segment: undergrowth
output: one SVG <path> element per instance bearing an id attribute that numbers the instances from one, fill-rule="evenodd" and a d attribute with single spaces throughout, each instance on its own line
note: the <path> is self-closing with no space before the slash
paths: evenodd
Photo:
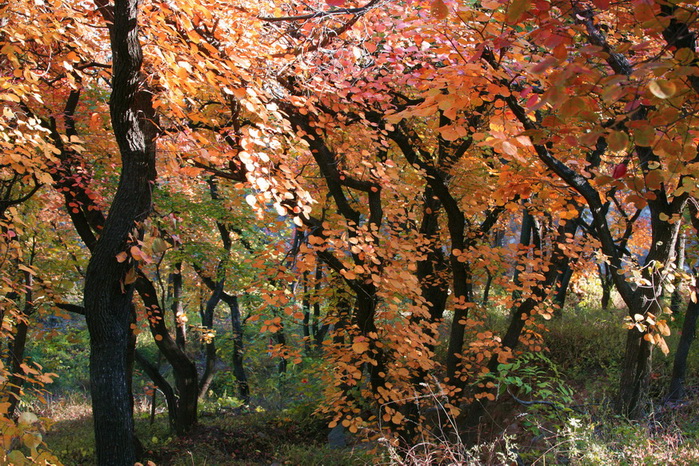
<path id="1" fill-rule="evenodd" d="M 328 444 L 327 420 L 313 416 L 321 388 L 310 365 L 304 372 L 267 380 L 267 386 L 258 383 L 256 397 L 263 401 L 269 391 L 272 402 L 254 404 L 260 408 L 246 408 L 232 395 L 235 386 L 220 382 L 201 408 L 199 425 L 188 437 L 178 438 L 169 431 L 166 414 L 161 406 L 151 425 L 148 400 L 144 398 L 137 406 L 136 430 L 146 452 L 145 460 L 160 465 L 358 465 L 372 464 L 393 465 L 490 465 L 513 464 L 539 465 L 554 464 L 589 465 L 699 464 L 699 383 L 696 374 L 699 358 L 695 349 L 689 361 L 688 398 L 682 403 L 664 404 L 663 400 L 673 361 L 659 354 L 655 359 L 651 390 L 654 404 L 648 407 L 648 416 L 642 420 L 632 421 L 613 414 L 611 401 L 618 381 L 625 336 L 620 313 L 588 308 L 566 308 L 562 316 L 548 322 L 549 331 L 544 335 L 547 350 L 542 353 L 530 353 L 518 362 L 507 364 L 500 376 L 490 376 L 498 389 L 496 401 L 489 404 L 476 441 L 463 441 L 452 433 L 426 435 L 407 446 L 387 436 L 371 443 L 362 443 L 356 435 L 346 448 L 331 449 Z M 84 392 L 49 398 L 46 406 L 22 406 L 52 420 L 53 425 L 44 436 L 48 448 L 67 465 L 87 465 L 95 462 L 89 402 Z M 294 403 L 281 403 L 290 389 L 295 393 Z M 673 348 L 678 336 L 674 335 L 667 341 Z"/>

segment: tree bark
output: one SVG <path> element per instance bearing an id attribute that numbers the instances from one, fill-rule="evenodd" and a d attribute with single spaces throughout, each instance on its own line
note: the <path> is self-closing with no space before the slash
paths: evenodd
<path id="1" fill-rule="evenodd" d="M 25 298 L 23 309 L 18 317 L 19 319 L 15 327 L 15 332 L 10 346 L 9 357 L 11 360 L 11 375 L 8 382 L 9 390 L 9 406 L 7 410 L 7 417 L 12 418 L 19 402 L 22 388 L 25 378 L 22 374 L 24 373 L 22 367 L 26 345 L 28 329 L 28 319 L 35 309 L 33 303 L 33 277 L 31 273 L 24 271 L 25 285 Z"/>
<path id="2" fill-rule="evenodd" d="M 114 20 L 111 30 L 111 43 L 113 60 L 113 74 L 110 107 L 113 130 L 120 150 L 122 165 L 120 181 L 101 235 L 95 244 L 87 270 L 84 291 L 84 300 L 87 324 L 90 335 L 90 379 L 94 420 L 97 461 L 99 465 L 119 465 L 132 466 L 137 459 L 133 438 L 133 416 L 129 385 L 129 362 L 127 357 L 130 331 L 132 297 L 134 289 L 133 283 L 126 283 L 126 273 L 135 265 L 129 260 L 117 262 L 116 255 L 127 249 L 129 239 L 137 240 L 142 230 L 140 223 L 150 214 L 152 186 L 156 177 L 155 162 L 155 115 L 150 94 L 140 89 L 142 54 L 138 38 L 137 18 L 138 0 L 115 0 Z"/>
<path id="3" fill-rule="evenodd" d="M 158 348 L 172 367 L 177 395 L 177 404 L 175 430 L 178 435 L 186 434 L 197 422 L 198 400 L 198 378 L 195 364 L 171 336 L 165 323 L 165 314 L 160 306 L 155 288 L 152 282 L 148 280 L 141 273 L 136 282 L 136 288 L 148 312 L 148 321 L 151 332 Z"/>
<path id="4" fill-rule="evenodd" d="M 155 388 L 159 389 L 164 395 L 168 409 L 168 416 L 171 429 L 176 429 L 177 415 L 177 408 L 178 404 L 176 395 L 171 385 L 160 373 L 157 367 L 149 361 L 140 352 L 135 351 L 134 356 L 135 360 L 141 367 L 144 371 L 151 379 L 155 385 Z"/>
<path id="5" fill-rule="evenodd" d="M 211 338 L 205 337 L 205 362 L 204 371 L 200 380 L 199 391 L 198 395 L 200 399 L 204 399 L 213 380 L 215 371 L 216 353 L 215 338 Z M 207 330 L 213 332 L 213 319 L 216 307 L 220 301 L 224 285 L 226 280 L 221 279 L 217 284 L 201 314 L 202 327 Z"/>
<path id="6" fill-rule="evenodd" d="M 231 313 L 231 322 L 233 334 L 233 358 L 232 362 L 234 374 L 238 385 L 238 389 L 239 397 L 245 405 L 250 404 L 250 392 L 244 365 L 244 353 L 243 326 L 240 313 L 239 305 L 237 297 L 224 294 L 223 299 L 228 305 Z"/>

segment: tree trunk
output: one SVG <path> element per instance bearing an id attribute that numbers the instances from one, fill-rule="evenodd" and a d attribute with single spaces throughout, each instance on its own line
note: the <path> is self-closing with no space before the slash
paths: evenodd
<path id="1" fill-rule="evenodd" d="M 537 306 L 545 301 L 548 294 L 561 275 L 569 260 L 561 246 L 565 243 L 567 238 L 575 233 L 578 225 L 574 222 L 570 221 L 558 228 L 558 235 L 556 239 L 548 270 L 544 275 L 544 279 L 538 282 L 536 286 L 532 288 L 527 298 L 514 300 L 515 305 L 511 311 L 510 323 L 505 334 L 502 339 L 502 347 L 514 350 L 517 346 L 528 317 Z M 474 400 L 463 413 L 459 420 L 459 425 L 464 434 L 471 436 L 478 426 L 487 406 L 487 399 Z M 499 363 L 498 354 L 493 354 L 488 363 L 487 367 L 491 373 L 496 373 Z M 521 245 L 526 246 L 531 237 L 524 229 L 526 221 L 523 221 L 523 229 L 520 238 Z M 530 215 L 526 213 L 525 218 Z"/>
<path id="2" fill-rule="evenodd" d="M 212 382 L 215 372 L 216 354 L 215 337 L 205 336 L 204 340 L 205 344 L 205 367 L 200 381 L 198 397 L 201 399 L 205 397 Z M 204 309 L 201 315 L 202 327 L 207 330 L 213 333 L 213 320 L 215 309 L 220 301 L 225 281 L 221 279 L 217 284 Z"/>
<path id="3" fill-rule="evenodd" d="M 186 343 L 186 321 L 182 318 L 184 315 L 184 311 L 182 303 L 182 288 L 183 284 L 182 273 L 182 262 L 178 261 L 174 266 L 174 270 L 170 275 L 170 280 L 172 287 L 172 300 L 171 309 L 173 314 L 175 330 L 175 340 L 179 348 L 184 350 Z"/>
<path id="4" fill-rule="evenodd" d="M 684 396 L 684 384 L 687 368 L 687 359 L 691 345 L 695 338 L 696 334 L 696 326 L 699 315 L 699 304 L 690 300 L 688 304 L 683 324 L 682 331 L 677 347 L 674 358 L 673 367 L 668 396 L 668 400 L 673 401 L 681 400 Z"/>
<path id="5" fill-rule="evenodd" d="M 243 328 L 237 296 L 224 297 L 224 301 L 229 305 L 231 316 L 231 322 L 233 334 L 233 358 L 232 362 L 234 374 L 238 385 L 238 389 L 239 397 L 246 406 L 250 403 L 250 392 L 244 365 L 244 351 Z"/>
<path id="6" fill-rule="evenodd" d="M 312 332 L 311 325 L 311 308 L 309 292 L 308 279 L 309 275 L 307 271 L 304 271 L 302 275 L 302 300 L 303 318 L 302 325 L 304 352 L 307 356 L 311 354 L 311 336 Z"/>
<path id="7" fill-rule="evenodd" d="M 133 437 L 133 426 L 127 356 L 130 330 L 133 283 L 126 283 L 127 272 L 135 266 L 130 259 L 119 263 L 115 256 L 128 249 L 128 240 L 138 241 L 142 222 L 151 210 L 151 193 L 156 176 L 155 165 L 155 114 L 151 101 L 152 95 L 140 88 L 142 55 L 138 37 L 137 18 L 138 0 L 115 0 L 114 21 L 111 30 L 113 65 L 112 94 L 110 100 L 110 110 L 113 130 L 121 153 L 122 167 L 120 181 L 101 235 L 94 247 L 86 273 L 84 299 L 87 325 L 90 335 L 90 379 L 94 420 L 97 461 L 99 465 L 133 465 L 136 459 Z"/>
<path id="8" fill-rule="evenodd" d="M 600 279 L 602 291 L 601 306 L 603 310 L 608 310 L 611 299 L 611 294 L 614 284 L 613 280 L 611 276 L 611 269 L 608 264 L 603 263 L 598 265 L 598 275 Z"/>
<path id="9" fill-rule="evenodd" d="M 315 299 L 312 305 L 313 311 L 311 326 L 311 332 L 313 339 L 314 350 L 318 355 L 321 351 L 323 342 L 329 329 L 329 323 L 321 323 L 321 305 L 319 300 L 320 286 L 323 274 L 322 271 L 322 262 L 319 262 L 316 266 L 314 288 L 314 295 Z"/>
<path id="10" fill-rule="evenodd" d="M 644 401 L 647 397 L 649 380 L 651 369 L 652 344 L 643 338 L 645 334 L 634 327 L 627 332 L 626 346 L 623 363 L 619 397 L 617 404 L 617 412 L 630 418 L 639 418 L 644 408 Z"/>
<path id="11" fill-rule="evenodd" d="M 172 367 L 177 397 L 176 422 L 175 429 L 178 435 L 186 434 L 197 422 L 198 400 L 198 381 L 196 366 L 186 353 L 180 348 L 170 334 L 165 323 L 165 314 L 159 304 L 153 283 L 141 274 L 136 282 L 136 287 L 145 307 L 148 311 L 148 321 L 151 332 L 158 348 Z"/>
<path id="12" fill-rule="evenodd" d="M 560 275 L 556 285 L 556 290 L 553 301 L 559 308 L 554 314 L 555 317 L 562 317 L 562 312 L 566 299 L 569 285 L 573 274 L 573 270 L 567 262 L 560 274 Z"/>
<path id="13" fill-rule="evenodd" d="M 662 295 L 662 276 L 656 264 L 667 265 L 669 261 L 673 261 L 680 230 L 680 222 L 670 223 L 660 219 L 661 215 L 671 216 L 673 210 L 683 211 L 684 201 L 679 206 L 665 207 L 665 211 L 655 205 L 656 209 L 651 209 L 652 245 L 644 262 L 643 276 L 648 284 L 640 286 L 630 295 L 625 298 L 632 320 L 637 313 L 645 317 L 649 315 L 659 316 L 662 312 L 659 301 Z M 650 377 L 653 345 L 644 338 L 647 331 L 641 332 L 635 326 L 628 331 L 624 361 L 623 361 L 617 410 L 620 414 L 633 418 L 640 418 L 645 411 Z M 617 289 L 620 289 L 619 278 L 615 277 Z M 648 205 L 653 206 L 657 201 L 650 200 Z"/>
<path id="14" fill-rule="evenodd" d="M 22 388 L 25 379 L 22 367 L 26 345 L 28 328 L 28 318 L 34 312 L 33 297 L 33 277 L 31 273 L 24 271 L 25 285 L 25 297 L 23 309 L 18 317 L 19 319 L 15 327 L 15 332 L 10 346 L 9 357 L 11 361 L 11 375 L 8 382 L 9 390 L 9 394 L 8 401 L 10 404 L 7 410 L 7 417 L 12 418 L 19 402 Z"/>
<path id="15" fill-rule="evenodd" d="M 177 397 L 172 387 L 160 373 L 157 367 L 151 363 L 139 352 L 135 351 L 134 356 L 135 360 L 152 380 L 156 388 L 162 392 L 165 398 L 168 409 L 168 417 L 171 429 L 175 429 L 177 421 Z"/>
<path id="16" fill-rule="evenodd" d="M 680 272 L 684 271 L 686 259 L 686 239 L 685 235 L 681 233 L 677 241 L 676 254 L 676 271 Z M 671 295 L 671 301 L 670 308 L 673 314 L 678 313 L 682 302 L 682 298 L 680 290 L 681 281 L 680 277 L 676 277 L 673 281 L 674 288 Z"/>

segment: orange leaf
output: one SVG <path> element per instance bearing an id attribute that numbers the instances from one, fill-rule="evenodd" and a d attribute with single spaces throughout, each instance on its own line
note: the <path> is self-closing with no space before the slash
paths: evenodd
<path id="1" fill-rule="evenodd" d="M 432 0 L 430 11 L 433 17 L 440 20 L 444 19 L 448 16 L 449 12 L 447 5 L 445 4 L 443 0 Z"/>

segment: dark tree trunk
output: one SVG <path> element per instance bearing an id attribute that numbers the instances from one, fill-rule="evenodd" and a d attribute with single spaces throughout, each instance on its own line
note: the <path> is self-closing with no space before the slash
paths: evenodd
<path id="1" fill-rule="evenodd" d="M 686 259 L 686 239 L 685 235 L 681 233 L 678 239 L 676 250 L 676 271 L 680 272 L 684 271 Z M 670 308 L 673 314 L 675 314 L 679 312 L 682 301 L 682 296 L 680 290 L 681 280 L 678 276 L 673 282 L 674 288 L 671 295 L 671 299 Z"/>
<path id="2" fill-rule="evenodd" d="M 201 377 L 199 388 L 199 398 L 201 399 L 205 397 L 212 382 L 215 372 L 216 354 L 215 337 L 204 336 L 205 350 L 205 362 L 204 371 Z M 206 330 L 213 332 L 213 319 L 216 307 L 220 301 L 225 281 L 220 279 L 201 314 L 202 327 Z"/>
<path id="3" fill-rule="evenodd" d="M 659 316 L 662 311 L 659 301 L 662 294 L 662 278 L 658 268 L 654 266 L 655 262 L 665 265 L 669 260 L 673 260 L 680 227 L 679 221 L 673 224 L 659 219 L 662 214 L 670 216 L 673 211 L 677 209 L 681 211 L 686 203 L 680 199 L 676 199 L 679 205 L 654 205 L 655 209 L 651 209 L 652 245 L 645 260 L 642 274 L 649 285 L 640 286 L 631 294 L 625 297 L 625 301 L 629 307 L 629 313 L 632 318 L 637 314 L 644 316 L 652 315 Z M 618 399 L 616 408 L 619 413 L 630 418 L 639 418 L 644 414 L 646 409 L 651 367 L 653 345 L 645 339 L 647 331 L 641 331 L 634 326 L 628 331 Z M 619 281 L 615 276 L 617 289 L 621 289 Z M 653 206 L 657 201 L 650 200 L 649 205 Z"/>
<path id="4" fill-rule="evenodd" d="M 176 429 L 177 417 L 177 408 L 178 404 L 176 395 L 171 385 L 160 373 L 157 367 L 151 363 L 139 352 L 135 350 L 134 354 L 135 362 L 139 364 L 144 371 L 152 380 L 156 388 L 160 390 L 164 395 L 168 409 L 168 416 L 171 429 Z"/>
<path id="5" fill-rule="evenodd" d="M 351 303 L 348 297 L 344 295 L 342 295 L 338 298 L 336 307 L 337 311 L 336 322 L 333 328 L 332 337 L 333 343 L 337 345 L 341 345 L 345 343 L 345 329 L 348 327 L 352 313 L 352 308 Z"/>
<path id="6" fill-rule="evenodd" d="M 667 400 L 674 401 L 682 400 L 685 394 L 684 385 L 687 369 L 687 360 L 692 342 L 694 341 L 696 334 L 696 326 L 699 315 L 699 304 L 690 300 L 688 304 L 684 319 L 682 330 L 675 354 L 672 373 Z"/>
<path id="7" fill-rule="evenodd" d="M 234 374 L 238 385 L 238 389 L 239 397 L 246 406 L 250 401 L 250 392 L 244 365 L 244 331 L 242 323 L 237 296 L 224 296 L 224 301 L 228 304 L 231 315 L 231 322 L 233 334 L 233 358 L 232 362 Z"/>
<path id="8" fill-rule="evenodd" d="M 312 333 L 311 324 L 311 308 L 308 281 L 309 274 L 305 270 L 302 275 L 302 304 L 303 316 L 302 327 L 304 346 L 304 353 L 309 356 L 311 352 L 311 337 Z"/>
<path id="9" fill-rule="evenodd" d="M 9 390 L 7 417 L 11 419 L 14 415 L 19 402 L 22 388 L 25 379 L 22 367 L 26 345 L 28 328 L 28 319 L 34 311 L 33 298 L 33 277 L 31 273 L 24 271 L 25 285 L 25 297 L 23 309 L 18 317 L 18 322 L 15 327 L 15 333 L 10 345 L 9 357 L 11 361 L 11 375 L 8 382 Z"/>
<path id="10" fill-rule="evenodd" d="M 565 305 L 569 285 L 573 275 L 573 271 L 569 264 L 565 264 L 564 269 L 560 273 L 559 279 L 556 284 L 556 291 L 553 300 L 559 309 L 554 314 L 555 317 L 561 317 L 563 308 Z"/>
<path id="11" fill-rule="evenodd" d="M 148 311 L 148 321 L 151 332 L 158 348 L 172 367 L 177 397 L 176 422 L 175 429 L 178 435 L 186 434 L 197 422 L 198 398 L 198 378 L 195 364 L 189 357 L 177 344 L 168 331 L 165 321 L 165 314 L 159 304 L 153 284 L 141 274 L 136 282 L 136 287 L 145 307 Z"/>
<path id="12" fill-rule="evenodd" d="M 416 276 L 421 289 L 421 295 L 429 312 L 429 319 L 415 316 L 411 317 L 412 325 L 422 327 L 433 341 L 425 346 L 429 351 L 433 351 L 439 337 L 436 326 L 431 326 L 442 320 L 446 305 L 449 288 L 448 281 L 444 278 L 448 273 L 448 264 L 439 243 L 439 224 L 438 220 L 441 207 L 439 200 L 433 194 L 432 190 L 429 186 L 425 189 L 423 207 L 423 215 L 419 234 L 430 243 L 423 260 L 418 261 Z M 410 446 L 418 433 L 421 412 L 420 407 L 420 394 L 424 393 L 428 375 L 427 369 L 419 368 L 411 376 L 411 382 L 416 397 L 406 402 L 403 412 L 407 419 L 404 430 L 401 435 L 403 441 Z"/>
<path id="13" fill-rule="evenodd" d="M 601 306 L 603 310 L 607 310 L 609 307 L 611 299 L 611 293 L 614 285 L 613 278 L 611 275 L 611 269 L 608 264 L 604 263 L 598 265 L 598 275 L 600 279 L 602 291 Z"/>
<path id="14" fill-rule="evenodd" d="M 90 337 L 90 378 L 95 431 L 97 461 L 99 465 L 133 465 L 136 459 L 133 437 L 133 422 L 129 386 L 128 359 L 133 283 L 126 283 L 127 272 L 135 265 L 129 260 L 119 263 L 115 256 L 126 249 L 130 238 L 136 241 L 140 235 L 141 223 L 150 213 L 153 184 L 156 177 L 155 164 L 155 114 L 151 101 L 152 95 L 140 88 L 142 55 L 138 37 L 137 18 L 138 0 L 116 0 L 114 6 L 114 20 L 111 31 L 113 66 L 112 94 L 110 100 L 110 110 L 113 130 L 121 153 L 122 170 L 119 184 L 100 237 L 95 244 L 86 274 L 84 296 L 86 319 Z"/>
<path id="15" fill-rule="evenodd" d="M 319 299 L 320 287 L 323 274 L 322 262 L 319 262 L 316 266 L 314 288 L 314 295 L 315 299 L 312 306 L 313 312 L 311 323 L 311 334 L 313 338 L 314 350 L 316 353 L 320 353 L 324 339 L 329 329 L 329 323 L 321 323 L 321 305 Z"/>
<path id="16" fill-rule="evenodd" d="M 648 387 L 648 380 L 651 371 L 652 353 L 652 344 L 643 338 L 645 333 L 633 328 L 627 332 L 627 335 L 617 411 L 621 414 L 633 418 L 638 418 L 644 407 L 644 401 L 647 397 Z"/>
<path id="17" fill-rule="evenodd" d="M 490 270 L 486 270 L 487 277 L 486 281 L 484 285 L 482 300 L 482 305 L 487 305 L 489 302 L 489 295 L 492 284 L 493 279 L 494 277 Z"/>

